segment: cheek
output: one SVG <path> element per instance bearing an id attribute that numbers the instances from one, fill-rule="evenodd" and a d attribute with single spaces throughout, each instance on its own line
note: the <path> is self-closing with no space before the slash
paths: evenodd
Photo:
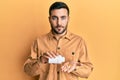
<path id="1" fill-rule="evenodd" d="M 68 20 L 65 20 L 63 23 L 64 27 L 65 26 L 68 24 Z"/>
<path id="2" fill-rule="evenodd" d="M 50 21 L 50 23 L 52 26 L 56 26 L 56 22 L 54 21 Z"/>

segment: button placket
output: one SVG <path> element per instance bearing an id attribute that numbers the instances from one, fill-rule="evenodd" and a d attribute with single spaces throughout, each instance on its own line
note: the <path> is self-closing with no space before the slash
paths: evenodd
<path id="1" fill-rule="evenodd" d="M 61 48 L 60 47 L 60 40 L 58 40 L 56 48 L 58 52 Z"/>

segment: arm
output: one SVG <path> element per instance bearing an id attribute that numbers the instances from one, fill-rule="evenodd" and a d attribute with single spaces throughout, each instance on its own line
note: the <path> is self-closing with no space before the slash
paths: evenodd
<path id="1" fill-rule="evenodd" d="M 34 42 L 31 48 L 31 55 L 30 56 L 24 64 L 24 70 L 28 75 L 35 76 L 40 74 L 39 71 L 40 73 L 39 69 L 40 71 L 39 67 L 41 66 L 39 64 L 40 60 L 38 58 L 38 47 L 37 40 L 35 41 Z"/>
<path id="2" fill-rule="evenodd" d="M 88 77 L 93 69 L 93 65 L 92 64 L 88 58 L 88 56 L 86 46 L 84 42 L 85 41 L 81 41 L 79 47 L 80 50 L 79 55 L 78 61 L 76 63 L 75 61 L 65 62 L 63 66 L 61 67 L 63 72 L 66 72 L 74 75 L 78 77 L 84 78 L 88 78 Z"/>
<path id="3" fill-rule="evenodd" d="M 89 59 L 86 46 L 85 42 L 82 40 L 80 46 L 80 50 L 81 48 L 80 52 L 81 50 L 80 55 L 78 61 L 76 65 L 76 69 L 73 71 L 71 73 L 79 77 L 85 78 L 89 78 L 88 77 L 92 71 L 93 70 L 93 66 Z"/>

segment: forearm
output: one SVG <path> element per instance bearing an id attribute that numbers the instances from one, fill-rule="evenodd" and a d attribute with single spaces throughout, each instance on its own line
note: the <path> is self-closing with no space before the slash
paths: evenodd
<path id="1" fill-rule="evenodd" d="M 93 65 L 90 63 L 85 64 L 87 63 L 83 64 L 77 65 L 75 70 L 71 72 L 73 74 L 79 77 L 84 78 L 88 78 L 88 77 L 92 71 L 93 69 Z"/>
<path id="2" fill-rule="evenodd" d="M 40 74 L 40 70 L 39 67 L 40 69 L 39 61 L 37 60 L 33 60 L 29 59 L 25 62 L 24 66 L 24 70 L 28 75 L 35 76 Z"/>

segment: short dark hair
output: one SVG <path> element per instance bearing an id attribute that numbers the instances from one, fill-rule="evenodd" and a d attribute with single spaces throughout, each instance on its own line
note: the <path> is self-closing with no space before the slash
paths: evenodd
<path id="1" fill-rule="evenodd" d="M 69 16 L 69 8 L 66 3 L 62 2 L 55 2 L 50 6 L 49 11 L 49 15 L 51 15 L 51 11 L 55 9 L 59 9 L 63 8 L 67 9 L 68 14 Z"/>

